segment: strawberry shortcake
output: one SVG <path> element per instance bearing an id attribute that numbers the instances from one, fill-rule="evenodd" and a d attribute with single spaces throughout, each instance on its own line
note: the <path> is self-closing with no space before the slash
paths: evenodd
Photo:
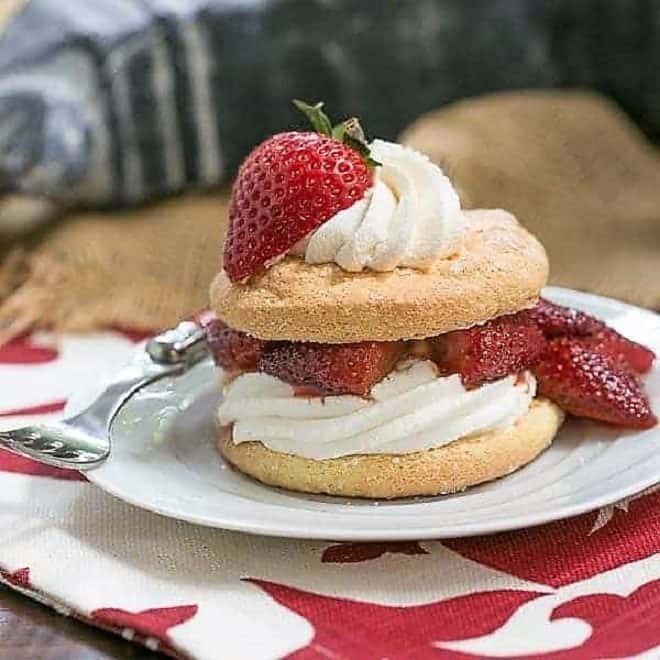
<path id="1" fill-rule="evenodd" d="M 449 493 L 508 474 L 532 460 L 550 444 L 567 413 L 623 427 L 645 430 L 657 423 L 638 376 L 650 369 L 655 355 L 647 348 L 629 341 L 593 317 L 539 298 L 548 274 L 547 258 L 542 245 L 503 210 L 463 210 L 451 181 L 420 152 L 382 139 L 367 143 L 355 118 L 333 126 L 320 107 L 296 102 L 311 121 L 314 131 L 280 133 L 258 145 L 241 166 L 232 193 L 223 269 L 211 285 L 211 307 L 218 317 L 207 321 L 208 342 L 221 372 L 223 395 L 218 412 L 218 449 L 233 466 L 265 483 L 303 492 L 382 498 Z"/>

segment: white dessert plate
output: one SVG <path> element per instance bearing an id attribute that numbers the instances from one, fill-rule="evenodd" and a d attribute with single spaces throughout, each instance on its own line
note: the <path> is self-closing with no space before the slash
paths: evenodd
<path id="1" fill-rule="evenodd" d="M 112 426 L 112 454 L 102 467 L 87 473 L 90 480 L 105 491 L 133 505 L 166 516 L 208 526 L 274 536 L 339 540 L 393 540 L 432 539 L 485 534 L 532 526 L 590 511 L 634 494 L 660 481 L 660 427 L 642 432 L 620 431 L 592 422 L 568 420 L 551 446 L 535 462 L 507 477 L 454 495 L 390 501 L 375 501 L 304 495 L 265 486 L 231 469 L 214 450 L 214 413 L 220 393 L 212 363 L 206 360 L 181 377 L 162 381 L 137 393 L 125 405 Z M 630 337 L 651 346 L 657 353 L 660 348 L 660 315 L 605 298 L 564 289 L 548 288 L 544 294 L 554 301 L 591 312 Z M 655 410 L 660 412 L 660 367 L 657 363 L 645 383 Z M 79 407 L 90 395 L 89 391 L 71 400 L 70 409 Z"/>

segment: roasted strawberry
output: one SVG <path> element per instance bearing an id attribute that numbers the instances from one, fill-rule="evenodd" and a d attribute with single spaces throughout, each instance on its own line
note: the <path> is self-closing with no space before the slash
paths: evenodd
<path id="1" fill-rule="evenodd" d="M 231 329 L 218 318 L 206 318 L 202 319 L 202 324 L 206 331 L 208 344 L 213 357 L 216 364 L 230 371 L 249 371 L 256 370 L 262 352 L 266 343 L 245 333 Z"/>
<path id="2" fill-rule="evenodd" d="M 544 335 L 526 313 L 521 313 L 497 318 L 483 324 L 464 330 L 460 330 L 441 335 L 430 340 L 433 350 L 434 359 L 442 373 L 459 373 L 466 388 L 474 388 L 485 382 L 504 377 L 527 369 L 536 362 L 544 346 Z"/>
<path id="3" fill-rule="evenodd" d="M 646 347 L 630 340 L 624 337 L 612 329 L 606 327 L 597 334 L 593 336 L 591 340 L 598 351 L 606 354 L 610 356 L 618 363 L 628 367 L 637 373 L 642 374 L 648 372 L 651 368 L 655 357 L 655 353 Z"/>
<path id="4" fill-rule="evenodd" d="M 231 282 L 240 281 L 271 265 L 302 239 L 337 213 L 358 201 L 373 184 L 372 162 L 362 133 L 356 120 L 350 120 L 333 128 L 321 109 L 321 103 L 313 107 L 297 101 L 297 106 L 307 114 L 318 132 L 290 132 L 277 134 L 256 147 L 240 167 L 233 189 L 229 213 L 229 228 L 225 243 L 224 268 Z"/>
<path id="5" fill-rule="evenodd" d="M 539 326 L 547 338 L 551 338 L 563 336 L 587 336 L 595 334 L 605 328 L 604 323 L 586 313 L 553 303 L 541 297 L 535 307 L 527 312 Z"/>
<path id="6" fill-rule="evenodd" d="M 567 412 L 579 417 L 585 417 L 628 428 L 645 429 L 652 427 L 658 422 L 636 377 L 609 355 L 599 351 L 590 339 L 564 337 L 549 341 L 533 371 L 538 381 L 538 393 L 550 399 Z"/>
<path id="7" fill-rule="evenodd" d="M 263 353 L 259 361 L 259 370 L 279 378 L 297 387 L 317 388 L 319 392 L 327 395 L 350 394 L 366 396 L 374 385 L 389 373 L 404 349 L 403 342 L 365 342 L 342 344 L 324 344 L 293 342 L 272 342 Z"/>
<path id="8" fill-rule="evenodd" d="M 591 337 L 598 350 L 611 356 L 622 364 L 626 364 L 634 371 L 638 373 L 645 373 L 651 368 L 655 355 L 651 350 L 637 343 L 627 339 L 612 329 L 607 327 L 603 322 L 586 313 L 552 303 L 544 299 L 540 299 L 537 306 L 527 312 L 530 316 L 539 326 L 548 339 L 565 336 L 572 337 Z"/>

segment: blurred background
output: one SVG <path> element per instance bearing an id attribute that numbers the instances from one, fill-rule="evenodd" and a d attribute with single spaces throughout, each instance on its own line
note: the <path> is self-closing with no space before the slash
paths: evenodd
<path id="1" fill-rule="evenodd" d="M 114 325 L 148 330 L 166 326 L 205 306 L 208 284 L 219 267 L 229 188 L 237 166 L 253 146 L 269 134 L 305 124 L 290 103 L 292 97 L 324 101 L 333 118 L 359 116 L 369 136 L 400 139 L 429 154 L 452 177 L 465 207 L 507 207 L 544 242 L 550 255 L 553 283 L 610 295 L 653 308 L 660 308 L 660 158 L 656 146 L 660 130 L 660 1 L 654 0 L 119 0 L 0 0 L 0 342 L 34 327 L 85 329 Z"/>

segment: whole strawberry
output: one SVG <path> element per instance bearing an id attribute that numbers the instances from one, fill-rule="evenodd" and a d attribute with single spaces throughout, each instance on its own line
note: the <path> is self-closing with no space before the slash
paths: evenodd
<path id="1" fill-rule="evenodd" d="M 634 374 L 620 364 L 611 356 L 600 351 L 589 338 L 564 337 L 549 341 L 533 371 L 538 381 L 539 393 L 555 402 L 564 410 L 576 416 L 589 418 L 628 428 L 645 429 L 653 427 L 658 421 L 650 409 L 650 404 Z"/>
<path id="2" fill-rule="evenodd" d="M 308 115 L 317 132 L 288 132 L 275 135 L 255 148 L 240 167 L 233 189 L 229 213 L 229 226 L 224 248 L 224 268 L 231 282 L 241 281 L 273 264 L 297 243 L 337 213 L 358 201 L 373 184 L 373 165 L 359 124 L 353 119 L 333 127 L 321 109 L 322 103 L 313 107 L 298 101 L 296 106 Z"/>

